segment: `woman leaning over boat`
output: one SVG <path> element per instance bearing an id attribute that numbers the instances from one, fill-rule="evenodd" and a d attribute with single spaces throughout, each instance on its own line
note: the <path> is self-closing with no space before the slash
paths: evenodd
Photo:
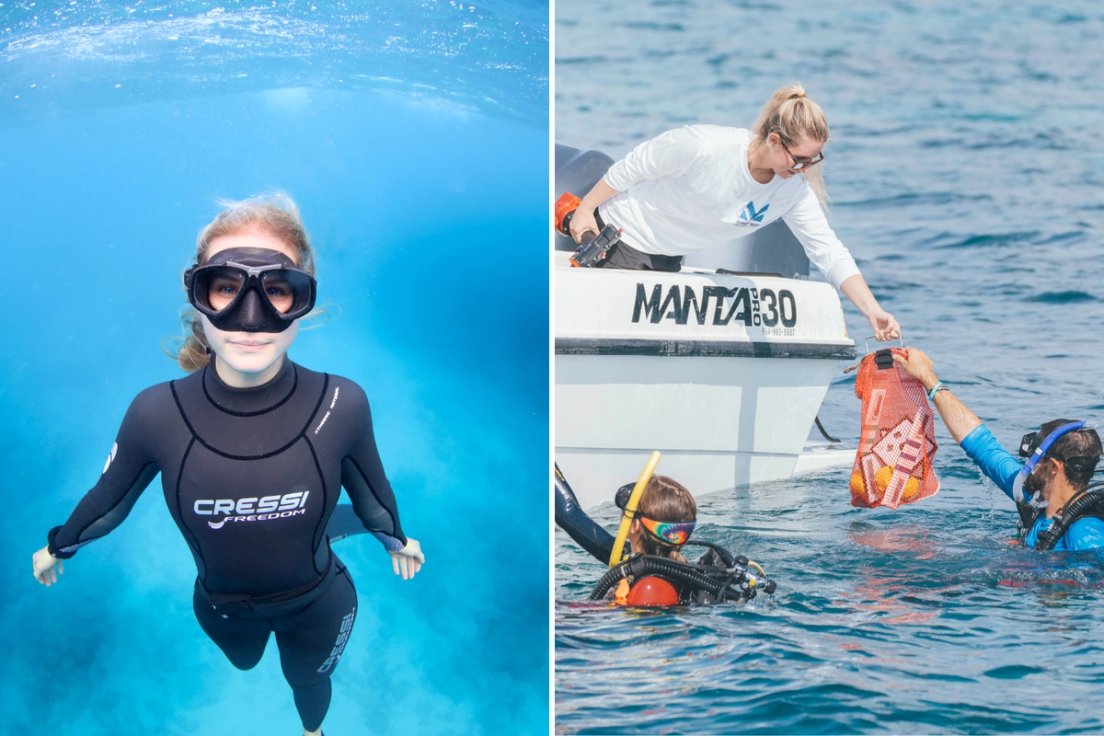
<path id="1" fill-rule="evenodd" d="M 823 111 L 796 83 L 775 92 L 751 130 L 710 125 L 689 125 L 640 144 L 623 159 L 615 163 L 583 199 L 570 224 L 571 236 L 579 243 L 583 234 L 613 224 L 622 230 L 619 243 L 610 250 L 601 267 L 679 271 L 683 256 L 698 250 L 728 244 L 782 218 L 800 242 L 811 262 L 851 300 L 872 326 L 879 341 L 898 337 L 899 322 L 878 304 L 850 254 L 828 225 L 822 206 L 827 199 L 819 163 L 825 158 L 822 149 L 831 137 Z"/>

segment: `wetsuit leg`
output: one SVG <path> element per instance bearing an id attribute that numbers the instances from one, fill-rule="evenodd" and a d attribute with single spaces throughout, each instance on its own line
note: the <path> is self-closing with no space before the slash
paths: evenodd
<path id="1" fill-rule="evenodd" d="M 193 607 L 197 620 L 204 631 L 219 647 L 235 667 L 242 670 L 249 670 L 256 666 L 262 658 L 272 628 L 268 620 L 246 620 L 220 615 L 213 610 L 209 600 L 200 590 L 197 582 L 193 600 Z"/>
<path id="2" fill-rule="evenodd" d="M 300 613 L 271 621 L 275 632 L 284 675 L 293 690 L 295 702 L 305 730 L 314 731 L 320 726 L 329 707 L 331 692 L 329 678 L 336 666 L 350 634 L 356 616 L 357 598 L 355 589 L 347 571 L 340 564 L 336 579 L 324 595 Z"/>

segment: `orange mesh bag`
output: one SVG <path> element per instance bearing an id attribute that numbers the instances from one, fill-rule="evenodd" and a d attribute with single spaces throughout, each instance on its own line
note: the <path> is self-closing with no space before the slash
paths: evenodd
<path id="1" fill-rule="evenodd" d="M 936 493 L 940 487 L 931 462 L 937 449 L 934 430 L 934 413 L 929 405 L 926 393 L 919 381 L 908 376 L 892 357 L 895 353 L 906 358 L 905 349 L 883 349 L 869 354 L 861 361 L 856 379 L 855 392 L 862 402 L 862 431 L 850 483 L 853 507 L 886 506 L 895 509 L 902 504 L 912 503 Z"/>

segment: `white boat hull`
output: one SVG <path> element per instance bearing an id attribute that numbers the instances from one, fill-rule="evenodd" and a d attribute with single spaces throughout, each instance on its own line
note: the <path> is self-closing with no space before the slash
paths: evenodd
<path id="1" fill-rule="evenodd" d="M 610 499 L 617 487 L 635 480 L 653 449 L 664 453 L 659 472 L 675 478 L 698 494 L 791 477 L 796 470 L 810 471 L 842 464 L 854 451 L 814 453 L 800 464 L 808 435 L 840 359 L 855 356 L 854 342 L 847 337 L 838 296 L 831 285 L 800 280 L 687 271 L 673 274 L 595 269 L 556 269 L 555 441 L 557 462 L 586 508 Z"/>

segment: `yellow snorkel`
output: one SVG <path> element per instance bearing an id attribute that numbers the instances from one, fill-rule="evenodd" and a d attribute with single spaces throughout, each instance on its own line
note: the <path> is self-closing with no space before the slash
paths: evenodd
<path id="1" fill-rule="evenodd" d="M 613 546 L 609 562 L 611 568 L 621 562 L 623 548 L 642 494 L 652 476 L 661 456 L 660 452 L 654 451 L 644 467 L 623 510 L 622 520 Z"/>

